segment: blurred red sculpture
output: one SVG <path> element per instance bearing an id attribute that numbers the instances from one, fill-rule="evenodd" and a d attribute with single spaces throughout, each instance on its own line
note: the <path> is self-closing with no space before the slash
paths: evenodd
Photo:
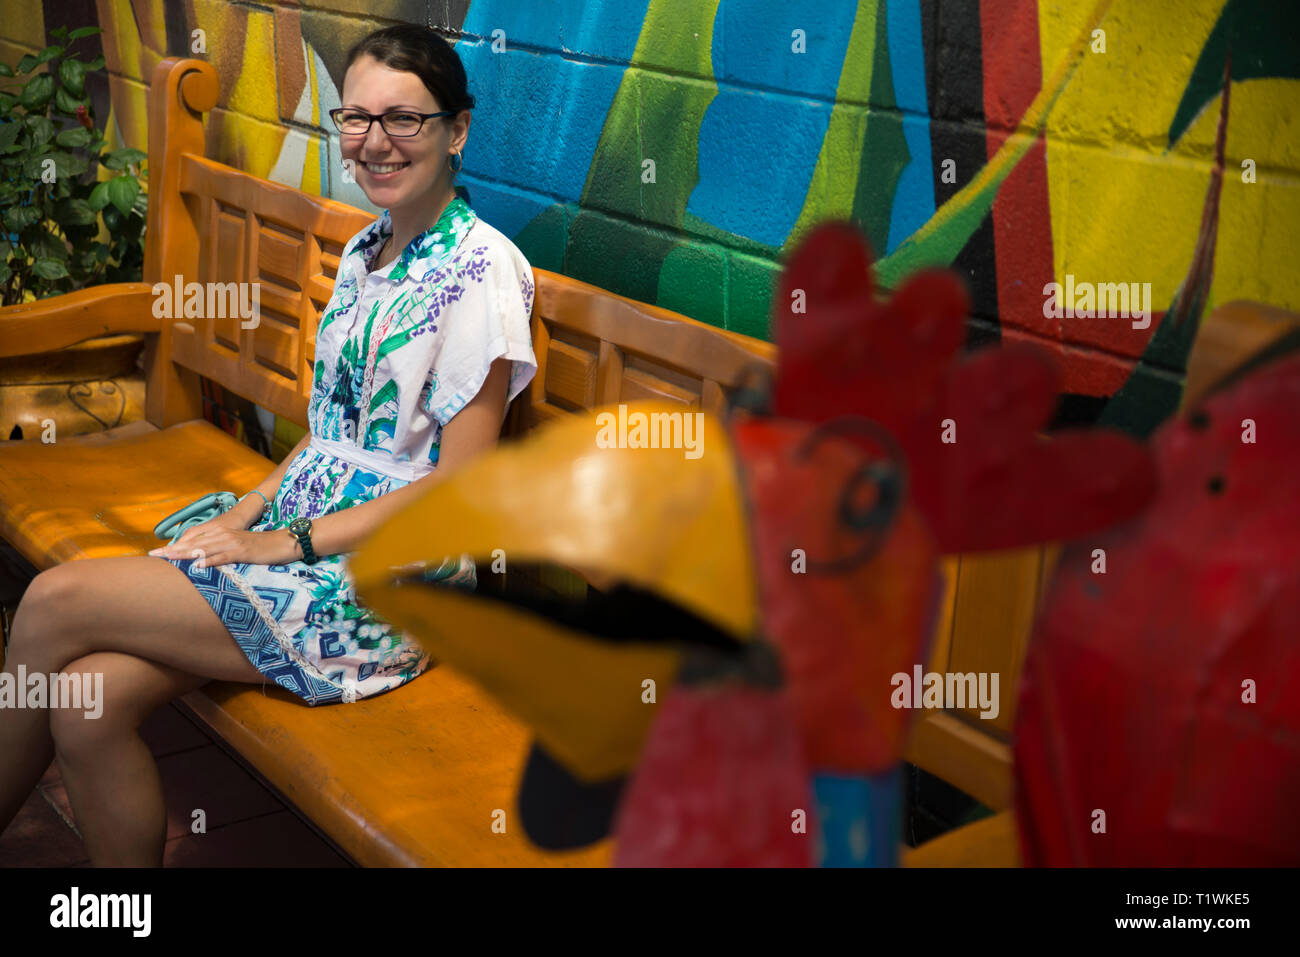
<path id="1" fill-rule="evenodd" d="M 1029 647 L 1015 724 L 1015 800 L 1024 861 L 1030 865 L 1149 866 L 1300 865 L 1300 539 L 1300 355 L 1262 365 L 1159 429 L 1152 441 L 1161 486 L 1154 504 L 1133 521 L 1078 542 L 1063 557 Z"/>

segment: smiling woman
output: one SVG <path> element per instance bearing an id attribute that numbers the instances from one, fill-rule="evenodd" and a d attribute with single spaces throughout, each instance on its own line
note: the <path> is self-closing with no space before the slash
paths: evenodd
<path id="1" fill-rule="evenodd" d="M 159 776 L 136 728 L 156 707 L 211 680 L 274 681 L 311 705 L 351 702 L 392 690 L 423 673 L 432 663 L 423 647 L 358 602 L 348 557 L 387 517 L 497 442 L 508 403 L 526 387 L 537 369 L 528 322 L 533 302 L 533 268 L 510 240 L 476 215 L 454 185 L 474 103 L 459 56 L 432 30 L 404 24 L 370 34 L 349 51 L 340 109 L 333 112 L 343 156 L 358 172 L 357 181 L 381 215 L 349 240 L 341 254 L 333 293 L 318 322 L 306 436 L 285 460 L 233 508 L 146 556 L 81 560 L 53 567 L 33 580 L 15 617 L 5 672 L 105 674 L 102 718 L 85 722 L 83 712 L 0 709 L 0 829 L 8 823 L 55 755 L 94 864 L 160 864 L 165 830 Z M 425 569 L 425 581 L 475 589 L 476 569 L 469 555 L 451 555 Z"/>

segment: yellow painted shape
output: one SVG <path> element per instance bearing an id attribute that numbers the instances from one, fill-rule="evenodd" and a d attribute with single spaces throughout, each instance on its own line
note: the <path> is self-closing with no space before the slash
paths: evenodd
<path id="1" fill-rule="evenodd" d="M 723 424 L 702 412 L 701 457 L 689 460 L 684 449 L 601 448 L 597 444 L 602 415 L 616 415 L 609 409 L 565 416 L 463 466 L 379 528 L 351 564 L 358 582 L 383 580 L 388 568 L 464 553 L 484 558 L 500 547 L 509 561 L 544 561 L 626 582 L 655 592 L 743 640 L 753 633 L 757 611 L 746 517 L 742 508 L 733 455 Z M 625 404 L 629 422 L 639 413 L 683 413 L 681 405 L 650 401 Z"/>
<path id="2" fill-rule="evenodd" d="M 803 207 L 783 246 L 787 250 L 793 249 L 816 223 L 827 218 L 850 218 L 861 166 L 866 110 L 863 105 L 869 102 L 873 74 L 878 22 L 878 6 L 871 0 L 861 0 L 856 13 L 836 89 L 836 99 L 810 181 Z"/>
<path id="3" fill-rule="evenodd" d="M 1055 66 L 1021 117 L 1016 130 L 1009 135 L 995 154 L 968 183 L 949 198 L 922 227 L 909 237 L 889 256 L 877 263 L 877 271 L 882 283 L 888 286 L 898 281 L 899 266 L 884 271 L 882 264 L 889 262 L 906 264 L 915 248 L 924 246 L 952 220 L 959 216 L 987 190 L 996 188 L 1037 141 L 1064 90 L 1076 77 L 1076 70 L 1088 47 L 1092 27 L 1086 27 L 1078 30 L 1064 51 L 1051 58 L 1043 56 L 1042 63 L 1054 62 Z M 1097 0 L 1082 22 L 1086 25 L 1103 24 L 1113 0 Z"/>
<path id="4" fill-rule="evenodd" d="M 14 45 L 28 47 L 34 56 L 47 45 L 42 3 L 28 2 L 6 5 L 4 38 Z M 20 52 L 10 65 L 14 66 L 22 54 Z"/>
<path id="5" fill-rule="evenodd" d="M 271 12 L 245 7 L 222 6 L 201 8 L 197 27 L 205 30 L 209 59 L 217 64 L 221 76 L 234 75 L 236 79 L 226 99 L 217 130 L 216 159 L 259 177 L 269 179 L 289 130 L 281 124 L 278 107 L 276 59 L 274 44 L 274 18 Z M 237 44 L 229 41 L 235 36 L 239 37 Z"/>
<path id="6" fill-rule="evenodd" d="M 448 587 L 400 584 L 369 578 L 358 589 L 359 598 L 377 613 L 420 642 L 442 666 L 450 666 L 482 686 L 531 729 L 548 752 L 583 781 L 596 782 L 632 772 L 636 765 L 646 736 L 658 710 L 655 704 L 642 701 L 643 681 L 653 680 L 659 702 L 674 684 L 681 653 L 671 646 L 607 642 L 574 634 L 547 619 L 491 599 L 477 598 Z M 424 533 L 420 525 L 407 524 L 409 538 L 418 541 Z M 363 550 L 375 555 L 373 545 Z"/>
<path id="7" fill-rule="evenodd" d="M 1173 18 L 1166 6 L 1138 0 L 1117 0 L 1105 22 L 1107 53 L 1084 55 L 1075 78 L 1052 113 L 1047 136 L 1047 163 L 1056 282 L 1071 273 L 1077 282 L 1151 282 L 1152 310 L 1167 308 L 1190 266 L 1209 180 L 1219 100 L 1210 102 L 1171 152 L 1166 154 L 1168 128 L 1202 47 L 1214 26 L 1224 1 L 1186 3 Z M 1300 309 L 1300 276 L 1293 267 L 1294 250 L 1300 246 L 1300 143 L 1292 104 L 1300 94 L 1295 80 L 1269 79 L 1233 83 L 1214 277 L 1207 308 L 1239 297 Z M 1039 7 L 1042 56 L 1047 63 L 1087 25 L 1074 6 L 1041 0 Z M 1257 183 L 1242 183 L 1240 162 L 1247 157 L 1255 159 Z"/>
<path id="8" fill-rule="evenodd" d="M 325 182 L 320 158 L 322 142 L 320 137 L 312 136 L 304 161 L 300 189 L 314 195 L 325 195 Z M 307 74 L 306 79 L 310 102 L 310 122 L 315 126 L 322 126 L 322 121 L 315 53 L 307 42 L 300 37 Z M 324 155 L 329 155 L 327 142 Z"/>

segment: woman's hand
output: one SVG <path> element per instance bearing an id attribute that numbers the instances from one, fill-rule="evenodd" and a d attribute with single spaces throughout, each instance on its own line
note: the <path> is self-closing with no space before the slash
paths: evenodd
<path id="1" fill-rule="evenodd" d="M 271 565 L 287 564 L 300 559 L 297 542 L 287 530 L 282 528 L 259 532 L 250 532 L 240 527 L 237 519 L 232 522 L 226 513 L 216 518 L 189 528 L 174 542 L 150 551 L 149 555 L 173 559 L 196 558 L 197 567 L 216 567 L 227 564 L 240 563 Z"/>

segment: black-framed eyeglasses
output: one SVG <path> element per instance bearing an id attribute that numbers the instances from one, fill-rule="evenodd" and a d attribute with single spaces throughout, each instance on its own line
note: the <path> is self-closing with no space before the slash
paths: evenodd
<path id="1" fill-rule="evenodd" d="M 425 121 L 435 118 L 455 115 L 456 111 L 449 110 L 426 114 L 405 110 L 390 111 L 381 115 L 376 115 L 352 108 L 335 108 L 328 113 L 340 133 L 351 135 L 367 134 L 373 121 L 379 119 L 384 132 L 391 136 L 414 136 L 420 132 Z"/>

